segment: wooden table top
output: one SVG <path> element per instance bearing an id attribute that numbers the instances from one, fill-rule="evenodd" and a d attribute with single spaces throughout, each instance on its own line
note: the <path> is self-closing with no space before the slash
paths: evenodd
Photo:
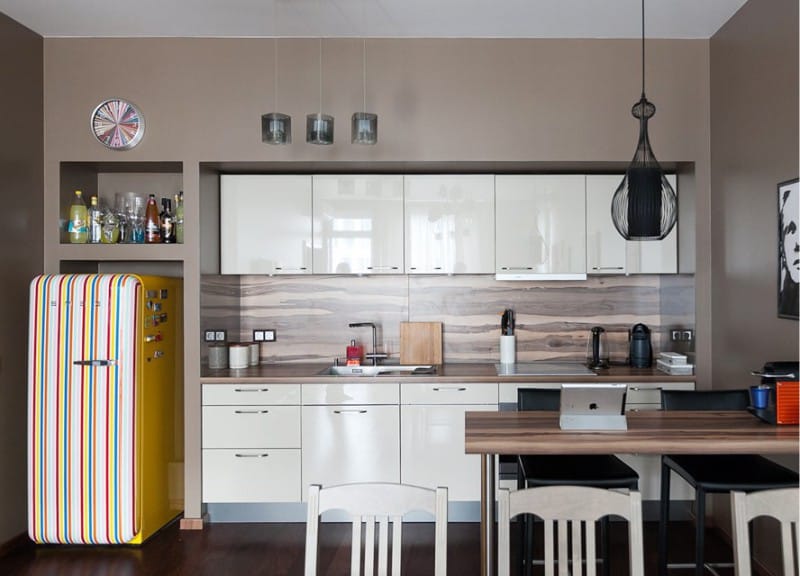
<path id="1" fill-rule="evenodd" d="M 628 431 L 564 431 L 559 429 L 559 412 L 530 411 L 526 412 L 468 412 L 465 421 L 465 453 L 490 454 L 666 454 L 797 454 L 800 447 L 800 428 L 796 425 L 770 425 L 745 411 L 712 412 L 674 411 L 644 411 L 627 413 Z"/>

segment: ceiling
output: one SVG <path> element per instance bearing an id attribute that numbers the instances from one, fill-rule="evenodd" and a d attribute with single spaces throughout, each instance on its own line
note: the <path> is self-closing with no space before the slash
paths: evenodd
<path id="1" fill-rule="evenodd" d="M 641 36 L 641 0 L 0 0 L 0 11 L 44 37 L 428 37 L 540 38 L 633 38 Z M 706 39 L 712 37 L 747 0 L 646 0 L 646 37 L 652 38 Z"/>

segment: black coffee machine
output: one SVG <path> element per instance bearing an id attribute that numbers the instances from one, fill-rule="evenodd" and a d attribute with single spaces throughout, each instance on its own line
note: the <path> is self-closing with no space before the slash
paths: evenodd
<path id="1" fill-rule="evenodd" d="M 653 358 L 650 329 L 645 325 L 640 323 L 634 325 L 629 332 L 629 343 L 630 345 L 629 354 L 630 366 L 638 368 L 647 368 L 652 366 Z"/>

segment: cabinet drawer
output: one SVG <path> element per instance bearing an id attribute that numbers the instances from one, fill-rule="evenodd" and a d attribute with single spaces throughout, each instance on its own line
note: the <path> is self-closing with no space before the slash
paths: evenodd
<path id="1" fill-rule="evenodd" d="M 202 390 L 202 405 L 209 405 L 295 405 L 299 405 L 301 397 L 300 384 L 204 384 Z"/>
<path id="2" fill-rule="evenodd" d="M 648 405 L 656 409 L 660 409 L 661 405 L 661 391 L 665 389 L 668 390 L 690 390 L 694 389 L 694 383 L 690 382 L 658 383 L 643 383 L 629 384 L 627 388 L 626 397 L 626 408 L 632 408 L 644 409 L 644 407 L 638 405 Z"/>
<path id="3" fill-rule="evenodd" d="M 302 400 L 304 405 L 344 405 L 367 404 L 399 404 L 399 383 L 372 382 L 370 383 L 350 383 L 308 384 L 302 386 Z"/>
<path id="4" fill-rule="evenodd" d="M 299 502 L 301 483 L 301 457 L 299 449 L 283 450 L 279 449 L 261 450 L 233 449 L 204 449 L 202 486 L 203 502 Z"/>
<path id="5" fill-rule="evenodd" d="M 204 406 L 202 427 L 203 435 L 203 448 L 300 448 L 301 410 L 299 406 Z"/>
<path id="6" fill-rule="evenodd" d="M 483 383 L 403 383 L 400 388 L 402 404 L 432 405 L 437 404 L 457 405 L 462 404 L 497 404 L 498 390 L 497 384 Z"/>

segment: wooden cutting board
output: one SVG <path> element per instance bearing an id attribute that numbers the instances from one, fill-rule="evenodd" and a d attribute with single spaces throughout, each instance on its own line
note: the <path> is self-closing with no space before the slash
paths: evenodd
<path id="1" fill-rule="evenodd" d="M 430 364 L 442 364 L 442 322 L 400 322 L 400 361 L 401 365 Z"/>

